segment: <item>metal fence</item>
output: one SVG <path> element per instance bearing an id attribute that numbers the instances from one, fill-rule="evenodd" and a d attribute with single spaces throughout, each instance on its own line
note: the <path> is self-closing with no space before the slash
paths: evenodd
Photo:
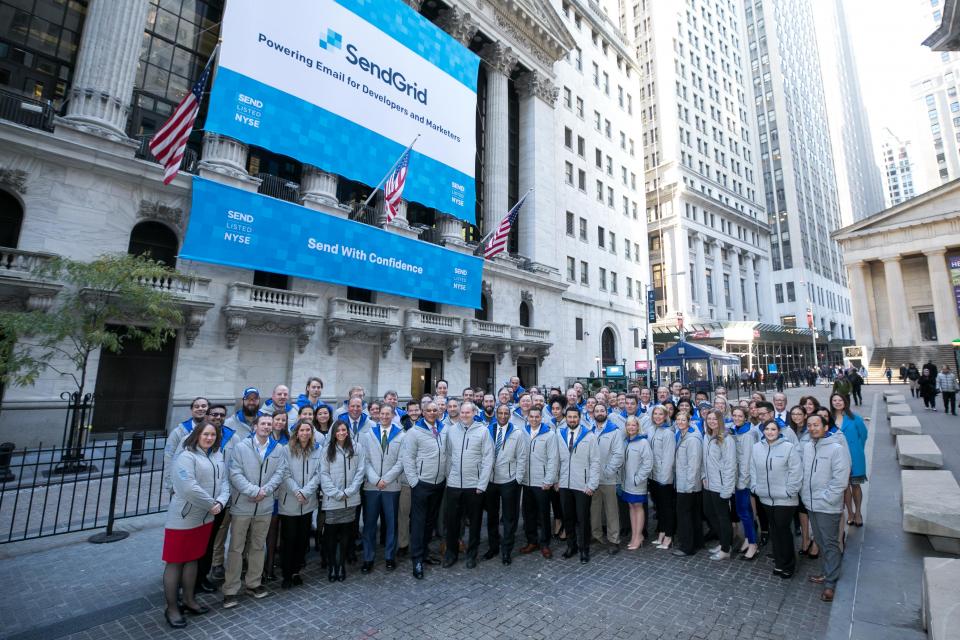
<path id="1" fill-rule="evenodd" d="M 0 446 L 0 544 L 73 532 L 106 528 L 105 532 L 90 541 L 104 542 L 125 537 L 125 533 L 113 531 L 114 520 L 165 511 L 170 497 L 162 489 L 164 435 L 136 433 L 131 436 L 121 430 L 112 436 L 88 439 L 79 450 L 69 446 L 46 446 L 16 450 L 8 443 Z"/>

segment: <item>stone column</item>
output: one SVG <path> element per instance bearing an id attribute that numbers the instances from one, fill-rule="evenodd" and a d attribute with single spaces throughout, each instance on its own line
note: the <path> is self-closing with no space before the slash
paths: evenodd
<path id="1" fill-rule="evenodd" d="M 947 269 L 946 256 L 946 250 L 942 248 L 928 250 L 924 252 L 926 256 L 936 323 L 938 343 L 945 344 L 960 336 L 960 327 L 958 327 L 958 315 L 953 288 Z"/>
<path id="2" fill-rule="evenodd" d="M 223 135 L 205 131 L 203 136 L 202 159 L 198 166 L 201 177 L 213 179 L 244 190 L 257 191 L 262 180 L 248 175 L 246 168 L 248 152 L 248 146 L 241 142 Z"/>
<path id="3" fill-rule="evenodd" d="M 554 186 L 551 182 L 549 172 L 543 171 L 543 166 L 551 166 L 555 161 L 555 138 L 554 105 L 559 91 L 547 77 L 540 73 L 533 71 L 525 73 L 518 81 L 519 101 L 519 194 L 521 198 L 531 187 L 534 191 L 528 196 L 520 216 L 519 233 L 519 253 L 537 263 L 556 269 L 561 266 L 556 243 L 542 241 L 542 233 L 538 239 L 537 230 L 548 228 L 555 223 L 555 205 Z M 495 223 L 488 220 L 488 226 Z"/>
<path id="4" fill-rule="evenodd" d="M 479 27 L 470 14 L 455 6 L 450 8 L 440 10 L 436 22 L 438 26 L 463 45 L 468 48 Z M 403 0 L 418 12 L 420 8 L 413 5 L 422 4 L 422 0 Z"/>
<path id="5" fill-rule="evenodd" d="M 757 255 L 755 259 L 755 271 L 757 274 L 757 283 L 760 285 L 754 290 L 754 294 L 757 299 L 757 307 L 758 311 L 755 320 L 762 322 L 768 322 L 779 323 L 779 318 L 774 318 L 774 308 L 772 303 L 773 297 L 773 286 L 771 282 L 771 273 L 772 265 L 769 260 L 765 260 Z"/>
<path id="6" fill-rule="evenodd" d="M 693 239 L 693 245 L 695 265 L 695 273 L 688 276 L 696 286 L 697 293 L 698 313 L 694 314 L 699 318 L 708 318 L 708 313 L 709 301 L 707 296 L 707 292 L 705 272 L 706 268 L 705 263 L 705 254 L 704 241 L 701 235 L 695 231 L 690 234 Z M 689 266 L 684 271 L 689 270 Z"/>
<path id="7" fill-rule="evenodd" d="M 756 275 L 753 257 L 749 251 L 744 251 L 744 258 L 746 265 L 746 273 L 745 284 L 746 290 L 745 294 L 747 308 L 744 310 L 748 320 L 759 320 L 759 302 L 756 296 Z"/>
<path id="8" fill-rule="evenodd" d="M 441 238 L 445 244 L 452 243 L 463 243 L 463 222 L 459 219 L 450 215 L 436 212 L 437 225 L 440 230 Z"/>
<path id="9" fill-rule="evenodd" d="M 873 348 L 876 344 L 876 334 L 873 327 L 871 307 L 870 303 L 871 295 L 873 289 L 872 274 L 869 264 L 863 260 L 853 264 L 847 265 L 851 296 L 851 303 L 854 327 L 854 338 L 857 344 Z"/>
<path id="10" fill-rule="evenodd" d="M 734 320 L 744 320 L 744 311 L 742 303 L 742 291 L 740 281 L 740 260 L 741 250 L 736 247 L 731 247 L 729 251 L 731 266 L 731 271 L 730 275 L 731 283 L 731 308 Z"/>
<path id="11" fill-rule="evenodd" d="M 890 321 L 891 340 L 894 346 L 911 346 L 914 342 L 909 317 L 904 298 L 904 288 L 900 256 L 882 258 L 884 266 Z"/>
<path id="12" fill-rule="evenodd" d="M 726 320 L 726 310 L 728 309 L 724 293 L 723 278 L 722 243 L 714 239 L 713 242 L 713 264 L 712 268 L 714 273 L 714 298 L 716 310 L 715 319 L 719 321 Z"/>
<path id="13" fill-rule="evenodd" d="M 132 95 L 149 4 L 146 0 L 91 0 L 87 10 L 71 88 L 68 96 L 66 116 L 59 122 L 69 127 L 114 141 L 127 142 L 126 127 L 131 107 Z"/>
<path id="14" fill-rule="evenodd" d="M 517 57 L 510 47 L 496 42 L 484 47 L 481 53 L 487 69 L 486 117 L 484 135 L 485 144 L 483 202 L 484 227 L 481 233 L 488 233 L 498 222 L 512 204 L 508 202 L 508 85 L 510 73 L 517 62 Z"/>
<path id="15" fill-rule="evenodd" d="M 348 206 L 340 204 L 337 195 L 338 175 L 326 172 L 312 165 L 304 165 L 301 178 L 301 198 L 303 206 L 313 210 L 319 211 L 344 218 L 349 217 L 350 210 Z"/>

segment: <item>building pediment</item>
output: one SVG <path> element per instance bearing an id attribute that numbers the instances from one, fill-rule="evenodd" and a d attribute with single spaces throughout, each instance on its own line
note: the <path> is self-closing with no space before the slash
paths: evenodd
<path id="1" fill-rule="evenodd" d="M 950 220 L 960 220 L 960 180 L 956 180 L 938 188 L 868 217 L 853 224 L 835 231 L 832 235 L 838 241 L 848 241 L 858 237 L 899 231 L 920 225 L 926 225 L 944 222 Z"/>
<path id="2" fill-rule="evenodd" d="M 568 51 L 575 47 L 576 41 L 564 24 L 556 9 L 546 0 L 476 0 L 455 2 L 465 11 L 476 12 L 481 20 L 490 22 L 495 28 L 485 29 L 481 26 L 482 32 L 502 34 L 505 38 L 505 44 L 512 46 L 514 50 L 536 60 L 541 66 L 541 70 L 547 72 L 552 76 L 553 64 L 565 56 Z"/>

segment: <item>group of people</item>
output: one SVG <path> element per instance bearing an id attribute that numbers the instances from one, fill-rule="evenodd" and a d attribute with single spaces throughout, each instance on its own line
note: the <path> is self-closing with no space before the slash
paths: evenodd
<path id="1" fill-rule="evenodd" d="M 786 395 L 777 392 L 769 403 L 760 391 L 736 403 L 728 401 L 725 388 L 693 393 L 681 385 L 616 393 L 604 388 L 589 396 L 580 382 L 568 389 L 524 390 L 516 376 L 495 394 L 467 387 L 457 399 L 448 395 L 447 382 L 439 381 L 435 393 L 400 405 L 397 392 L 388 391 L 381 401 L 367 401 L 363 387 L 353 387 L 339 407 L 322 400 L 323 381 L 311 376 L 303 393 L 292 403 L 287 386 L 278 385 L 262 405 L 259 389 L 246 388 L 235 413 L 202 397 L 192 401 L 191 416 L 169 434 L 165 451 L 164 488 L 172 491 L 163 548 L 166 619 L 175 629 L 187 625 L 185 614 L 199 615 L 209 610 L 195 599 L 196 592 L 222 590 L 225 609 L 239 605 L 241 593 L 262 599 L 279 553 L 283 590 L 302 584 L 311 539 L 318 546 L 330 582 L 346 580 L 346 568 L 361 550 L 361 574 L 371 573 L 381 543 L 385 570 L 395 570 L 400 556 L 409 556 L 413 577 L 423 580 L 426 565 L 454 566 L 464 553 L 468 570 L 478 565 L 484 516 L 487 530 L 485 559 L 511 565 L 514 552 L 553 558 L 553 539 L 566 543 L 562 556 L 589 563 L 592 543 L 600 542 L 610 555 L 651 545 L 683 558 L 708 545 L 711 560 L 756 560 L 763 545 L 771 542 L 775 574 L 787 580 L 797 571 L 794 527 L 801 531 L 800 555 L 821 559 L 821 571 L 809 579 L 823 585 L 822 600 L 832 601 L 840 569 L 844 525 L 862 526 L 860 484 L 866 481 L 864 446 L 868 430 L 843 393 L 833 394 L 826 408 L 810 395 L 788 410 Z M 437 553 L 431 548 L 435 534 L 443 534 Z M 734 548 L 734 525 L 743 541 Z"/>
<path id="2" fill-rule="evenodd" d="M 943 365 L 938 372 L 937 366 L 931 361 L 927 361 L 920 370 L 914 363 L 903 363 L 899 369 L 899 378 L 901 383 L 909 385 L 911 396 L 924 399 L 924 409 L 936 412 L 936 395 L 942 395 L 944 412 L 956 416 L 956 399 L 957 393 L 960 389 L 960 382 L 949 366 Z M 892 377 L 892 371 L 887 367 L 886 374 L 889 383 Z"/>

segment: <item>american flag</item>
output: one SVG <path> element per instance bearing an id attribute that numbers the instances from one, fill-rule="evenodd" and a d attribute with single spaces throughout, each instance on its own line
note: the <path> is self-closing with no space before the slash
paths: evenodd
<path id="1" fill-rule="evenodd" d="M 394 170 L 384 185 L 384 199 L 387 210 L 386 221 L 390 222 L 398 215 L 399 207 L 407 173 L 409 161 L 409 149 L 407 149 L 400 158 L 397 163 Z"/>
<path id="2" fill-rule="evenodd" d="M 149 145 L 149 149 L 154 156 L 164 167 L 163 184 L 169 184 L 177 175 L 189 137 L 199 110 L 203 92 L 207 84 L 212 67 L 212 63 L 216 55 L 216 49 L 211 56 L 199 78 L 175 109 L 169 119 L 154 136 Z"/>
<path id="3" fill-rule="evenodd" d="M 484 252 L 485 259 L 491 259 L 500 253 L 506 250 L 509 235 L 513 225 L 517 218 L 520 210 L 529 192 L 528 192 L 509 211 L 500 222 L 496 230 L 488 240 Z"/>

